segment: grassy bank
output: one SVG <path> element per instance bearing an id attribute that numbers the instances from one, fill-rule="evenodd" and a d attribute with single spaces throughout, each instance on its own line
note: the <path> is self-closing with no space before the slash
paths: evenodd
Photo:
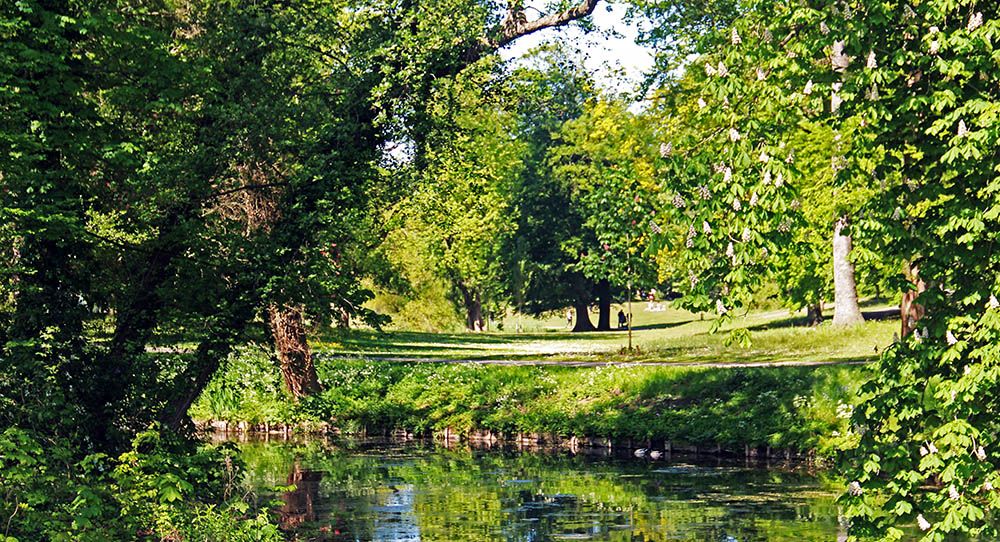
<path id="1" fill-rule="evenodd" d="M 842 442 L 852 401 L 867 369 L 855 366 L 748 368 L 690 368 L 634 365 L 579 368 L 557 366 L 486 366 L 471 364 L 435 364 L 323 359 L 317 367 L 326 391 L 297 405 L 283 392 L 280 374 L 265 351 L 248 348 L 230 360 L 192 410 L 195 419 L 282 423 L 325 420 L 344 430 L 403 428 L 419 433 L 488 431 L 500 434 L 545 433 L 641 441 L 649 439 L 707 447 L 719 446 L 742 453 L 745 447 L 769 447 L 815 452 L 822 456 L 831 455 Z"/>

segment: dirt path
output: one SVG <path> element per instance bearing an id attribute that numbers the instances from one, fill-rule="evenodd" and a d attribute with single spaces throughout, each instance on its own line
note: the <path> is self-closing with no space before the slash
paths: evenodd
<path id="1" fill-rule="evenodd" d="M 747 362 L 661 362 L 654 361 L 638 362 L 602 361 L 555 361 L 533 360 L 489 359 L 455 359 L 443 358 L 348 355 L 335 354 L 323 356 L 332 359 L 381 361 L 401 363 L 462 364 L 471 364 L 509 366 L 537 366 L 590 367 L 615 366 L 627 367 L 638 366 L 671 367 L 704 368 L 744 368 L 790 366 L 804 367 L 834 365 L 863 365 L 871 362 L 863 360 L 811 361 Z"/>

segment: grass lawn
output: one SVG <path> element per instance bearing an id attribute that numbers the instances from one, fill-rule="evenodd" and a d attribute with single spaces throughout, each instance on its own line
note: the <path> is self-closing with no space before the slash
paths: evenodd
<path id="1" fill-rule="evenodd" d="M 885 305 L 866 308 L 868 322 L 856 328 L 846 329 L 833 327 L 828 321 L 818 327 L 805 327 L 803 316 L 784 310 L 755 312 L 736 318 L 716 333 L 711 333 L 713 315 L 700 315 L 671 308 L 660 311 L 648 311 L 646 303 L 634 303 L 633 344 L 639 352 L 626 355 L 627 335 L 625 331 L 581 333 L 569 333 L 562 315 L 539 319 L 521 317 L 525 332 L 517 333 L 508 330 L 479 333 L 434 333 L 395 331 L 381 333 L 371 330 L 352 330 L 348 332 L 332 332 L 314 339 L 313 345 L 318 353 L 373 358 L 409 358 L 463 360 L 580 361 L 629 361 L 721 364 L 755 362 L 783 363 L 794 362 L 859 361 L 874 359 L 889 343 L 899 325 L 897 318 L 879 319 L 891 314 L 893 308 Z M 737 328 L 749 329 L 752 343 L 748 348 L 727 344 L 728 331 Z M 620 307 L 615 305 L 611 311 L 613 322 Z M 512 327 L 513 319 L 508 318 L 507 326 Z"/>

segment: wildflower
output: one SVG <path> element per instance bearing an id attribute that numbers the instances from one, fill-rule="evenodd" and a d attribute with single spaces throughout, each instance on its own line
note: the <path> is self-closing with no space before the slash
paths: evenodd
<path id="1" fill-rule="evenodd" d="M 707 221 L 703 221 L 702 229 L 704 234 L 710 234 L 712 233 L 712 229 L 710 225 Z"/>
<path id="2" fill-rule="evenodd" d="M 952 346 L 956 344 L 957 344 L 958 340 L 952 332 L 951 330 L 948 330 L 946 334 L 946 340 L 948 344 L 948 345 Z"/>
<path id="3" fill-rule="evenodd" d="M 975 452 L 976 458 L 983 462 L 986 458 L 986 454 L 985 450 L 983 446 L 978 446 Z"/>
<path id="4" fill-rule="evenodd" d="M 729 73 L 729 71 L 723 62 L 720 60 L 718 64 L 717 71 L 718 76 L 721 77 L 726 77 Z"/>
<path id="5" fill-rule="evenodd" d="M 741 240 L 744 242 L 748 242 L 750 241 L 752 237 L 752 233 L 750 229 L 745 227 L 742 232 L 741 236 Z"/>
<path id="6" fill-rule="evenodd" d="M 968 129 L 964 121 L 965 120 L 960 120 L 958 125 L 957 132 L 957 137 L 965 137 L 968 133 Z"/>
<path id="7" fill-rule="evenodd" d="M 708 187 L 704 185 L 700 185 L 698 188 L 699 195 L 703 200 L 707 200 L 711 199 L 711 192 Z"/>
<path id="8" fill-rule="evenodd" d="M 826 23 L 825 21 L 821 21 L 819 27 L 820 30 L 823 35 L 827 35 L 830 33 L 830 29 Z"/>
<path id="9" fill-rule="evenodd" d="M 741 137 L 740 133 L 734 128 L 730 128 L 728 133 L 730 141 L 734 142 L 738 141 Z"/>
<path id="10" fill-rule="evenodd" d="M 717 312 L 720 316 L 725 314 L 728 312 L 724 304 L 721 299 L 717 299 L 716 308 L 717 308 Z"/>
<path id="11" fill-rule="evenodd" d="M 957 500 L 961 497 L 958 491 L 953 484 L 949 487 L 949 498 L 952 500 Z"/>
<path id="12" fill-rule="evenodd" d="M 766 152 L 767 151 L 761 151 L 761 153 L 759 157 L 759 161 L 762 163 L 767 163 L 770 159 Z"/>
<path id="13" fill-rule="evenodd" d="M 862 490 L 861 486 L 859 482 L 855 480 L 851 482 L 848 486 L 848 492 L 853 496 L 859 496 L 862 494 Z"/>
<path id="14" fill-rule="evenodd" d="M 734 45 L 738 45 L 742 43 L 742 40 L 738 33 L 737 29 L 733 28 L 731 32 L 731 43 Z"/>
<path id="15" fill-rule="evenodd" d="M 975 14 L 971 15 L 967 27 L 967 31 L 971 32 L 982 26 L 983 22 L 983 14 L 980 12 L 976 12 Z"/>
<path id="16" fill-rule="evenodd" d="M 725 167 L 724 172 L 723 170 L 724 175 L 724 179 L 723 177 L 724 182 L 730 182 L 732 178 L 732 171 L 730 167 Z"/>
<path id="17" fill-rule="evenodd" d="M 734 198 L 732 205 L 733 210 L 736 211 L 740 211 L 742 207 L 742 203 L 740 202 L 739 198 Z"/>
<path id="18" fill-rule="evenodd" d="M 870 69 L 874 69 L 878 67 L 876 57 L 874 51 L 870 51 L 869 55 L 868 55 L 866 64 L 866 68 Z"/>
<path id="19" fill-rule="evenodd" d="M 697 103 L 699 108 L 700 109 L 704 109 L 707 105 L 707 104 L 703 98 L 699 98 Z"/>
<path id="20" fill-rule="evenodd" d="M 845 40 L 837 40 L 832 47 L 832 53 L 830 58 L 833 69 L 841 72 L 845 71 L 851 62 L 851 58 L 844 54 Z"/>
<path id="21" fill-rule="evenodd" d="M 683 197 L 679 194 L 675 194 L 672 200 L 672 203 L 675 208 L 681 209 L 686 206 L 686 202 Z"/>
<path id="22" fill-rule="evenodd" d="M 812 80 L 810 79 L 806 84 L 803 90 L 803 94 L 808 95 L 812 94 L 813 87 L 814 85 Z"/>
<path id="23" fill-rule="evenodd" d="M 659 149 L 661 157 L 666 158 L 672 154 L 672 145 L 670 142 L 660 143 L 660 147 Z"/>
<path id="24" fill-rule="evenodd" d="M 766 77 L 766 73 L 762 68 L 758 67 L 756 69 L 756 77 L 758 81 L 763 81 Z"/>
<path id="25" fill-rule="evenodd" d="M 717 74 L 716 69 L 713 65 L 709 64 L 705 64 L 705 72 L 707 76 L 713 76 Z"/>
<path id="26" fill-rule="evenodd" d="M 758 194 L 757 192 L 753 192 L 749 202 L 749 205 L 752 207 L 757 205 L 758 201 Z"/>
<path id="27" fill-rule="evenodd" d="M 926 520 L 922 514 L 918 514 L 917 518 L 917 522 L 920 529 L 924 531 L 928 530 L 932 525 Z"/>
<path id="28" fill-rule="evenodd" d="M 999 302 L 995 295 L 991 294 L 989 300 L 989 307 L 993 309 L 1000 307 L 1000 300 Z"/>

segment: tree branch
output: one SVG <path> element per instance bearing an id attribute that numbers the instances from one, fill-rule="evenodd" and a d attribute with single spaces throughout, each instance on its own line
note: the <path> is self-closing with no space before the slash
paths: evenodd
<path id="1" fill-rule="evenodd" d="M 491 47 L 500 48 L 522 37 L 546 28 L 551 28 L 563 26 L 573 21 L 591 15 L 600 0 L 581 0 L 580 4 L 565 10 L 547 15 L 528 21 L 522 3 L 517 0 L 511 0 L 508 4 L 507 15 L 499 28 L 498 35 L 492 40 Z"/>

